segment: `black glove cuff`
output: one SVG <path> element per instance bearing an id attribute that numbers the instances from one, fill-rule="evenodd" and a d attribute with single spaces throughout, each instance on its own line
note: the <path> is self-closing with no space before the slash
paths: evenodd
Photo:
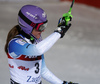
<path id="1" fill-rule="evenodd" d="M 63 81 L 63 84 L 67 84 L 67 81 Z"/>

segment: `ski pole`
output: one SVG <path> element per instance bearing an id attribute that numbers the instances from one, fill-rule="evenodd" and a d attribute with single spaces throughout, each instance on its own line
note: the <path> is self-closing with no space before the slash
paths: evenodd
<path id="1" fill-rule="evenodd" d="M 73 17 L 71 13 L 72 8 L 75 1 L 76 0 L 73 0 L 69 10 L 68 13 L 64 13 L 63 16 L 65 18 L 66 24 L 67 25 L 70 20 L 70 17 Z"/>

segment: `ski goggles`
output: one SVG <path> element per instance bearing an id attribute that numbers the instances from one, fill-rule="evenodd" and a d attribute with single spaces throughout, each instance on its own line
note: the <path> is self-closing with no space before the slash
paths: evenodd
<path id="1" fill-rule="evenodd" d="M 45 30 L 46 26 L 47 28 L 47 22 L 49 21 L 44 21 L 46 22 L 36 24 L 36 26 L 34 28 L 38 31 L 43 32 L 41 31 Z"/>
<path id="2" fill-rule="evenodd" d="M 44 21 L 46 22 L 39 23 L 35 23 L 30 20 L 26 17 L 25 17 L 21 11 L 22 10 L 20 10 L 18 15 L 28 24 L 34 28 L 38 31 L 40 31 L 40 32 L 44 30 L 46 28 L 48 20 Z"/>

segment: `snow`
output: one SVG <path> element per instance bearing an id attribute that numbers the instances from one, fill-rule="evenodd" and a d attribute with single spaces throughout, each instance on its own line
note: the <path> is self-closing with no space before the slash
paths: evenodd
<path id="1" fill-rule="evenodd" d="M 73 17 L 72 26 L 63 38 L 58 40 L 56 44 L 47 52 L 45 54 L 45 60 L 48 68 L 57 76 L 61 79 L 64 80 L 77 82 L 81 84 L 99 84 L 100 76 L 100 52 L 100 9 L 80 4 L 75 3 L 73 9 L 72 8 L 72 13 Z M 43 34 L 43 38 L 44 38 L 51 34 L 57 26 L 57 22 L 60 17 L 61 17 L 63 13 L 67 12 L 69 8 L 71 3 L 69 2 L 63 2 L 61 3 L 57 1 L 45 2 L 35 2 L 29 1 L 31 2 L 0 2 L 0 45 L 0 54 L 1 52 L 0 61 L 0 83 L 3 84 L 11 84 L 7 82 L 9 82 L 10 76 L 9 70 L 8 68 L 7 57 L 4 51 L 4 47 L 6 40 L 6 38 L 7 34 L 12 27 L 17 24 L 17 15 L 19 10 L 23 5 L 28 4 L 33 4 L 39 6 L 44 9 L 48 16 L 48 24 L 47 28 Z M 51 84 L 44 80 L 43 79 L 43 83 L 46 84 Z"/>

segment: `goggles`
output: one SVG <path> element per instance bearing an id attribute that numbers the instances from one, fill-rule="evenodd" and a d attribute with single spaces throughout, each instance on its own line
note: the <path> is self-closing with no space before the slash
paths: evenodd
<path id="1" fill-rule="evenodd" d="M 38 23 L 36 27 L 35 27 L 37 31 L 41 31 L 40 32 L 44 30 L 45 30 L 45 29 L 47 26 L 47 20 L 46 22 L 40 23 Z"/>
<path id="2" fill-rule="evenodd" d="M 21 10 L 20 10 L 18 15 L 28 24 L 34 28 L 36 28 L 36 30 L 41 32 L 42 31 L 46 28 L 48 20 L 44 21 L 46 22 L 39 23 L 35 23 L 30 20 L 22 14 Z"/>

